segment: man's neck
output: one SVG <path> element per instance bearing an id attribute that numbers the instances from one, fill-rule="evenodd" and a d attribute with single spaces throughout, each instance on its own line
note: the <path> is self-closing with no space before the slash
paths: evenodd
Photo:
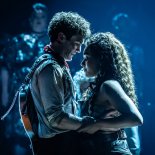
<path id="1" fill-rule="evenodd" d="M 64 58 L 64 56 L 63 47 L 59 44 L 61 43 L 55 42 L 53 44 L 52 42 L 52 46 L 51 44 L 52 49 L 62 57 Z"/>
<path id="2" fill-rule="evenodd" d="M 52 52 L 54 52 L 52 53 L 56 56 L 54 57 L 58 57 L 56 58 L 60 60 L 61 58 L 61 62 L 62 60 L 64 64 L 68 69 L 69 67 L 67 63 L 62 55 L 61 50 L 62 52 L 62 48 L 59 47 L 61 46 L 59 46 L 55 43 L 45 46 L 44 50 L 46 50 L 44 51 L 48 53 Z"/>

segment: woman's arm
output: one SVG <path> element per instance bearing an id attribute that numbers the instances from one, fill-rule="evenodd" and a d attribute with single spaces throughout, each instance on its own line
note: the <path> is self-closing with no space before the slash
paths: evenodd
<path id="1" fill-rule="evenodd" d="M 106 119 L 98 121 L 100 127 L 104 130 L 104 128 L 126 128 L 143 124 L 143 120 L 142 116 L 139 111 L 135 105 L 132 101 L 126 94 L 119 83 L 117 81 L 111 80 L 107 80 L 109 81 L 104 82 L 101 87 L 101 92 L 106 100 L 110 102 L 115 108 L 116 110 L 120 112 L 121 115 L 117 117 Z"/>
<path id="2" fill-rule="evenodd" d="M 79 132 L 82 132 L 93 133 L 99 130 L 108 131 L 116 131 L 120 129 L 121 128 L 129 128 L 129 127 L 141 125 L 143 123 L 143 119 L 142 116 L 139 111 L 135 105 L 132 101 L 126 94 L 119 83 L 116 81 L 112 80 L 108 80 L 102 84 L 100 91 L 103 100 L 103 104 L 106 100 L 107 101 L 120 113 L 120 116 L 112 118 L 108 118 L 100 120 L 98 120 L 94 123 L 80 130 Z"/>

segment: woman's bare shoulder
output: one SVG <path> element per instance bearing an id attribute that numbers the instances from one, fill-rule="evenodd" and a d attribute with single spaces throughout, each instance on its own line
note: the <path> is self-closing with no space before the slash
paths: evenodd
<path id="1" fill-rule="evenodd" d="M 112 92 L 110 91 L 114 92 L 112 91 L 118 91 L 122 90 L 122 88 L 120 84 L 117 80 L 106 80 L 106 81 L 102 83 L 101 88 L 102 91 L 105 92 L 110 92 L 108 91 Z"/>

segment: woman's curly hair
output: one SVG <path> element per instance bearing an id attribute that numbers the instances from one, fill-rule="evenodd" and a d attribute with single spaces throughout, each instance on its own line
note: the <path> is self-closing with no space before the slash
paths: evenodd
<path id="1" fill-rule="evenodd" d="M 77 13 L 73 12 L 59 12 L 55 14 L 51 20 L 48 27 L 48 33 L 49 37 L 52 42 L 56 40 L 59 32 L 63 32 L 66 36 L 68 40 L 69 39 L 74 35 L 79 34 L 83 36 L 85 38 L 91 35 L 90 27 L 90 23 L 85 19 Z"/>
<path id="2" fill-rule="evenodd" d="M 100 63 L 100 67 L 99 72 L 96 79 L 96 83 L 103 82 L 106 80 L 111 79 L 117 80 L 119 82 L 126 93 L 137 106 L 137 98 L 135 92 L 135 87 L 132 70 L 131 67 L 131 63 L 127 52 L 125 48 L 121 42 L 111 33 L 109 32 L 105 32 L 107 33 L 97 33 L 91 36 L 86 42 L 87 46 L 86 48 L 90 48 L 92 52 L 92 56 L 93 55 L 98 58 L 98 59 Z"/>

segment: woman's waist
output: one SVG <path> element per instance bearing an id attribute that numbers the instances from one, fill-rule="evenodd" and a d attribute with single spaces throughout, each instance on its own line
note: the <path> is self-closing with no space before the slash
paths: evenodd
<path id="1" fill-rule="evenodd" d="M 98 131 L 96 133 L 92 134 L 83 133 L 81 134 L 84 139 L 89 139 L 95 141 L 103 141 L 101 142 L 108 141 L 120 140 L 124 140 L 128 137 L 127 136 L 124 130 L 124 129 L 119 130 L 114 132 L 110 132 Z"/>

